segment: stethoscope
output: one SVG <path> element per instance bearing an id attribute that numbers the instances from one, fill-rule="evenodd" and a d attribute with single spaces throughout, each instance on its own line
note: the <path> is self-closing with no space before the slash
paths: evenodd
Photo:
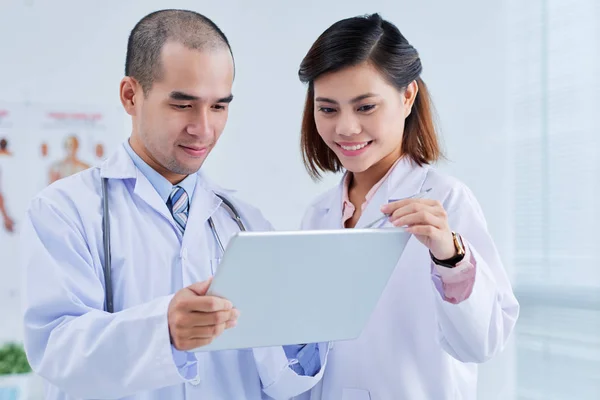
<path id="1" fill-rule="evenodd" d="M 103 269 L 105 280 L 105 292 L 106 310 L 111 314 L 114 308 L 113 301 L 112 283 L 111 276 L 111 253 L 110 232 L 109 209 L 107 190 L 107 186 L 108 178 L 102 178 L 102 227 L 103 233 L 104 257 Z M 242 221 L 240 215 L 232 203 L 222 195 L 215 193 L 215 195 L 221 199 L 223 206 L 234 220 L 241 231 L 246 231 L 246 228 Z M 213 235 L 223 255 L 225 250 L 212 218 L 213 217 L 209 217 L 208 222 Z"/>

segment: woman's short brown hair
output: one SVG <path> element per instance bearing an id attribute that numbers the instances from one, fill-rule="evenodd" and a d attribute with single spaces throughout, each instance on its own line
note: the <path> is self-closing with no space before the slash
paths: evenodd
<path id="1" fill-rule="evenodd" d="M 427 87 L 420 77 L 422 70 L 421 62 L 417 51 L 404 37 L 396 26 L 384 20 L 377 14 L 364 17 L 348 18 L 335 23 L 322 34 L 313 45 L 301 63 L 299 77 L 303 83 L 308 83 L 308 87 L 301 128 L 301 146 L 304 165 L 313 179 L 319 179 L 322 172 L 338 172 L 342 170 L 341 162 L 319 135 L 314 118 L 314 80 L 323 74 L 366 62 L 370 63 L 378 69 L 388 81 L 401 92 L 413 81 L 417 82 L 418 90 L 411 113 L 406 119 L 402 142 L 402 153 L 410 158 L 418 165 L 429 164 L 441 158 L 441 152 L 435 128 L 431 102 Z"/>

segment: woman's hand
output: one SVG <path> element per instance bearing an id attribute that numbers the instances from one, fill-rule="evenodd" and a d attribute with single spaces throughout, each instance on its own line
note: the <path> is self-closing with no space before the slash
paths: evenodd
<path id="1" fill-rule="evenodd" d="M 445 260 L 451 258 L 456 255 L 456 250 L 450 228 L 448 224 L 447 214 L 440 202 L 436 200 L 424 199 L 413 199 L 415 198 L 396 201 L 384 205 L 381 209 L 382 212 L 389 215 L 390 220 L 394 226 L 406 226 L 406 230 L 414 235 L 422 243 L 429 249 L 433 256 L 439 260 Z"/>

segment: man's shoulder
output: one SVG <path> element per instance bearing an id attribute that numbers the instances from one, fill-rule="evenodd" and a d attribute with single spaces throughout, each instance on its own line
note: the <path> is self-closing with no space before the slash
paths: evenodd
<path id="1" fill-rule="evenodd" d="M 101 186 L 100 169 L 97 167 L 93 167 L 56 181 L 47 186 L 34 196 L 31 202 L 30 209 L 36 204 L 55 208 L 62 211 L 69 209 L 79 209 L 99 201 L 101 193 Z"/>

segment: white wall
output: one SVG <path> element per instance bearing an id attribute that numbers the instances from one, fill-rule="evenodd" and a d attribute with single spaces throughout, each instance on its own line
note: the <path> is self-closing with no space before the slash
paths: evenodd
<path id="1" fill-rule="evenodd" d="M 0 1 L 0 100 L 118 105 L 118 85 L 123 73 L 127 35 L 135 23 L 146 13 L 161 8 L 189 8 L 206 14 L 222 28 L 231 41 L 237 65 L 237 74 L 229 123 L 219 145 L 205 166 L 222 184 L 239 189 L 242 196 L 259 206 L 278 229 L 296 229 L 304 208 L 313 197 L 338 180 L 330 176 L 320 186 L 311 181 L 300 163 L 299 128 L 305 89 L 296 79 L 299 63 L 310 45 L 323 30 L 338 19 L 359 14 L 377 12 L 396 23 L 421 54 L 424 66 L 424 78 L 429 86 L 439 115 L 447 154 L 451 162 L 442 166 L 462 179 L 474 190 L 487 214 L 490 228 L 509 270 L 511 270 L 510 199 L 505 149 L 506 81 L 504 63 L 505 11 L 502 1 L 484 2 L 476 0 L 451 1 L 360 1 L 356 0 L 284 2 L 274 1 L 123 1 Z M 507 398 L 512 391 L 511 351 L 482 369 L 482 399 Z M 125 121 L 123 130 L 113 133 L 126 138 L 130 124 Z"/>

